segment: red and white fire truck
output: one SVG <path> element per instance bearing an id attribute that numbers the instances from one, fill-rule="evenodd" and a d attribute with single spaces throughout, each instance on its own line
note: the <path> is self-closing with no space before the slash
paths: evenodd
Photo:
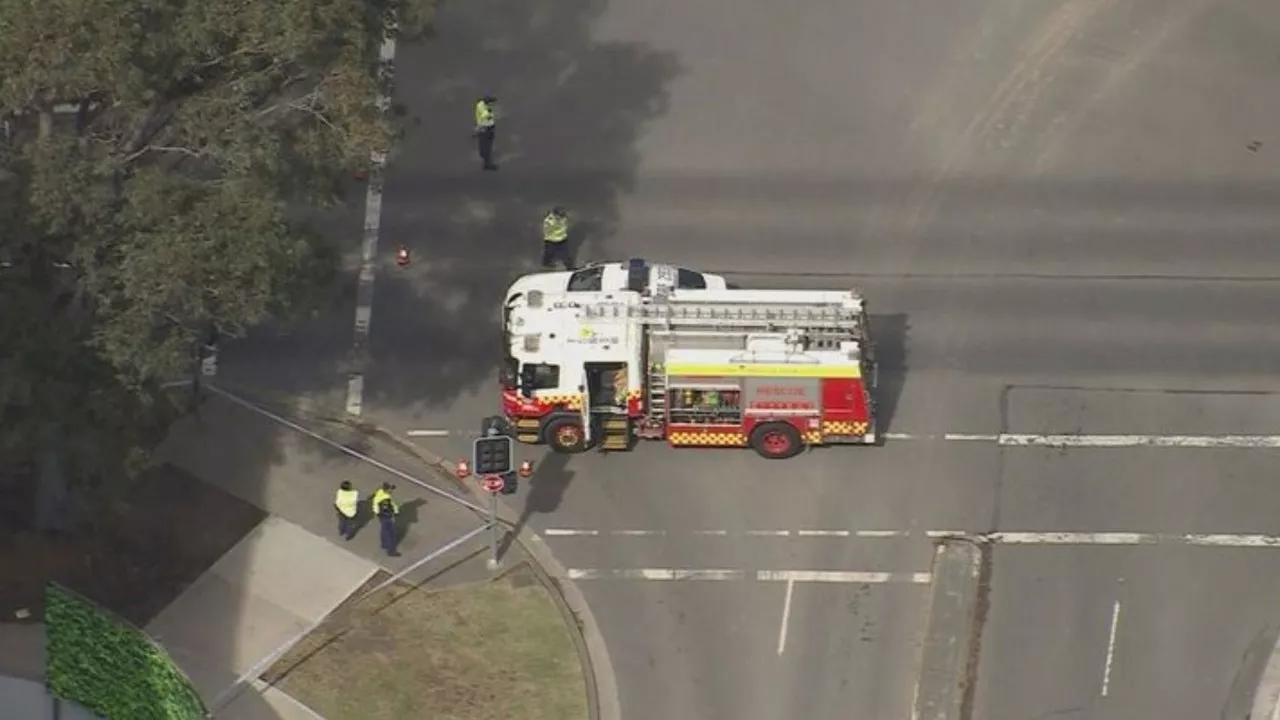
<path id="1" fill-rule="evenodd" d="M 728 290 L 678 290 L 652 297 L 634 291 L 550 293 L 535 290 L 510 301 L 503 313 L 505 357 L 501 375 L 503 410 L 520 442 L 549 445 L 558 452 L 575 453 L 594 446 L 602 450 L 628 450 L 636 439 L 664 440 L 673 447 L 750 447 L 766 458 L 787 458 L 813 445 L 876 444 L 875 400 L 876 368 L 863 299 L 853 291 Z"/>

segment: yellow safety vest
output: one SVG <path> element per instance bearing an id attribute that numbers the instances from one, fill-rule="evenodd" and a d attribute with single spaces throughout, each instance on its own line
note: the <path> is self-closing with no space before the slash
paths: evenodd
<path id="1" fill-rule="evenodd" d="M 475 109 L 475 122 L 478 129 L 485 129 L 492 128 L 495 124 L 496 119 L 494 110 L 482 100 L 476 102 Z"/>
<path id="2" fill-rule="evenodd" d="M 370 503 L 372 511 L 375 515 L 379 512 L 379 508 L 383 500 L 392 500 L 392 504 L 393 512 L 398 514 L 399 510 L 399 506 L 392 498 L 390 493 L 380 488 L 374 494 L 371 499 Z"/>
<path id="3" fill-rule="evenodd" d="M 549 213 L 543 220 L 543 236 L 545 241 L 555 243 L 562 242 L 566 240 L 568 236 L 569 227 L 567 218 Z"/>
<path id="4" fill-rule="evenodd" d="M 339 489 L 336 493 L 335 500 L 335 506 L 340 513 L 347 517 L 354 518 L 357 513 L 359 492 L 355 490 L 343 490 Z"/>

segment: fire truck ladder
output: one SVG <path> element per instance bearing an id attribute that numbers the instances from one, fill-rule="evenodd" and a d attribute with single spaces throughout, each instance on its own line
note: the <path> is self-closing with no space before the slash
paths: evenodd
<path id="1" fill-rule="evenodd" d="M 638 320 L 646 324 L 663 325 L 672 328 L 685 327 L 802 329 L 819 336 L 828 334 L 837 335 L 845 339 L 859 339 L 862 331 L 863 315 L 861 309 L 834 304 L 764 303 L 669 302 L 661 300 L 636 306 L 604 302 L 584 306 L 582 310 L 584 318 L 606 320 Z"/>
<path id="2" fill-rule="evenodd" d="M 658 363 L 650 363 L 646 374 L 645 417 L 637 426 L 636 433 L 639 437 L 651 439 L 660 439 L 665 436 L 666 395 L 666 379 L 664 366 Z"/>

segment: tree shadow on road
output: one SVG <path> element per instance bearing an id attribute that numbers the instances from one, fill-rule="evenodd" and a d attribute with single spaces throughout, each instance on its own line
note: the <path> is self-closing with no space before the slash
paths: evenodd
<path id="1" fill-rule="evenodd" d="M 381 407 L 443 408 L 490 376 L 500 357 L 499 313 L 503 290 L 514 277 L 537 269 L 541 247 L 539 232 L 541 215 L 554 205 L 566 205 L 576 222 L 575 252 L 580 261 L 596 255 L 618 227 L 617 197 L 630 189 L 639 159 L 634 146 L 643 124 L 665 112 L 666 88 L 680 71 L 674 57 L 637 44 L 593 40 L 593 24 L 608 6 L 606 0 L 559 0 L 553 3 L 531 3 L 520 0 L 471 0 L 445 6 L 438 15 L 434 40 L 401 47 L 397 64 L 398 101 L 416 124 L 393 156 L 386 177 L 381 236 L 387 255 L 400 245 L 410 250 L 414 263 L 404 270 L 384 261 L 375 290 L 366 400 Z M 470 134 L 474 99 L 487 92 L 499 97 L 501 113 L 497 141 L 499 172 L 483 172 Z"/>

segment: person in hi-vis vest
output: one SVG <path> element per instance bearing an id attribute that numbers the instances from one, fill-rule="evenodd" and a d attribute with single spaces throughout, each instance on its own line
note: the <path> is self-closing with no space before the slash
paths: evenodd
<path id="1" fill-rule="evenodd" d="M 493 147 L 496 135 L 497 103 L 497 98 L 489 94 L 477 100 L 474 107 L 474 116 L 475 124 L 474 135 L 477 141 L 477 147 L 483 170 L 497 170 L 497 166 L 493 160 Z"/>
<path id="2" fill-rule="evenodd" d="M 550 269 L 558 263 L 568 270 L 573 270 L 573 262 L 568 248 L 569 228 L 569 220 L 567 211 L 564 207 L 557 206 L 545 215 L 542 221 L 543 250 L 541 263 L 544 268 Z"/>
<path id="3" fill-rule="evenodd" d="M 348 540 L 352 539 L 356 533 L 357 527 L 356 521 L 359 505 L 359 492 L 353 488 L 351 481 L 343 481 L 336 493 L 334 505 L 337 513 L 338 523 L 338 533 Z"/>

